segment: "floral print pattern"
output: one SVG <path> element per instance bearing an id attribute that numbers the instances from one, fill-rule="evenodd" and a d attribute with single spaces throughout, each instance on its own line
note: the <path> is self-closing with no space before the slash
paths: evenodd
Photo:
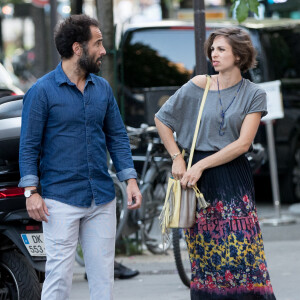
<path id="1" fill-rule="evenodd" d="M 185 235 L 189 252 L 192 272 L 191 287 L 191 293 L 192 299 L 204 300 L 209 299 L 237 299 L 241 300 L 245 299 L 275 299 L 272 288 L 265 258 L 263 242 L 254 201 L 253 181 L 246 180 L 245 186 L 239 172 L 233 173 L 238 168 L 225 164 L 225 173 L 231 172 L 232 185 L 228 184 L 228 177 L 226 185 L 219 185 L 223 180 L 220 176 L 220 167 L 216 170 L 212 169 L 208 175 L 204 173 L 198 185 L 211 205 L 206 209 L 197 210 L 196 224 L 193 228 L 185 230 Z M 215 178 L 216 186 L 211 186 L 211 175 Z M 236 164 L 245 164 L 243 159 L 237 159 Z"/>

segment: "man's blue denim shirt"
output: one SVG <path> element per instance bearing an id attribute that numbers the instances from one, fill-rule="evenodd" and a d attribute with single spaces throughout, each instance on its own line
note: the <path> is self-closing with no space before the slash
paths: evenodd
<path id="1" fill-rule="evenodd" d="M 136 178 L 136 173 L 133 164 L 128 137 L 110 86 L 106 80 L 93 74 L 88 75 L 83 94 L 69 79 L 65 74 L 60 63 L 55 70 L 49 73 L 37 81 L 26 94 L 23 101 L 22 123 L 20 143 L 19 161 L 21 178 L 19 187 L 35 186 L 39 185 L 38 170 L 38 161 L 40 157 L 40 181 L 42 189 L 42 196 L 76 206 L 89 207 L 93 198 L 97 205 L 109 202 L 114 199 L 115 195 L 113 182 L 108 172 L 107 161 L 107 148 L 113 161 L 119 180 L 123 181 L 132 178 Z"/>

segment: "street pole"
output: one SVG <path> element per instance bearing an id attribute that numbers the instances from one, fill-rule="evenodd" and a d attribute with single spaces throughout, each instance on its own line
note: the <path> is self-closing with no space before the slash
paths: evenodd
<path id="1" fill-rule="evenodd" d="M 196 75 L 202 74 L 206 74 L 207 72 L 207 65 L 206 56 L 204 52 L 204 44 L 206 37 L 205 15 L 205 7 L 204 0 L 195 0 L 193 1 L 194 11 L 194 19 L 195 41 L 195 45 L 196 67 Z"/>
<path id="2" fill-rule="evenodd" d="M 269 156 L 269 163 L 271 179 L 272 191 L 273 199 L 273 203 L 275 211 L 275 217 L 267 218 L 260 220 L 260 224 L 265 225 L 279 226 L 280 225 L 287 225 L 296 223 L 296 219 L 289 216 L 285 216 L 281 214 L 281 208 L 279 188 L 277 168 L 277 163 L 275 147 L 275 143 L 273 125 L 273 120 L 265 120 L 266 127 L 266 131 L 268 148 Z"/>
<path id="3" fill-rule="evenodd" d="M 51 54 L 51 64 L 53 69 L 56 67 L 59 61 L 59 57 L 55 44 L 54 39 L 54 35 L 55 29 L 57 22 L 57 0 L 50 0 L 50 8 L 51 6 L 50 13 L 50 36 Z"/>

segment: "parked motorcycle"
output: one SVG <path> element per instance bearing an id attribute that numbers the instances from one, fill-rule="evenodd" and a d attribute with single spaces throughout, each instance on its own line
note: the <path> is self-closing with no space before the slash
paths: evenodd
<path id="1" fill-rule="evenodd" d="M 19 175 L 18 162 L 18 146 L 21 122 L 22 100 L 22 96 L 15 96 L 0 98 L 0 299 L 11 300 L 38 300 L 41 296 L 41 284 L 44 279 L 46 257 L 42 229 L 42 223 L 34 220 L 29 217 L 26 208 L 26 202 L 23 188 L 18 188 Z"/>

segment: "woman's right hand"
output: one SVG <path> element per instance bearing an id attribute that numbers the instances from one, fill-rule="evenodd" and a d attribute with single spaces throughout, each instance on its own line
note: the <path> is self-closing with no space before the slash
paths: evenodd
<path id="1" fill-rule="evenodd" d="M 186 171 L 186 164 L 182 156 L 180 155 L 174 159 L 172 166 L 172 175 L 174 179 L 181 180 Z"/>

